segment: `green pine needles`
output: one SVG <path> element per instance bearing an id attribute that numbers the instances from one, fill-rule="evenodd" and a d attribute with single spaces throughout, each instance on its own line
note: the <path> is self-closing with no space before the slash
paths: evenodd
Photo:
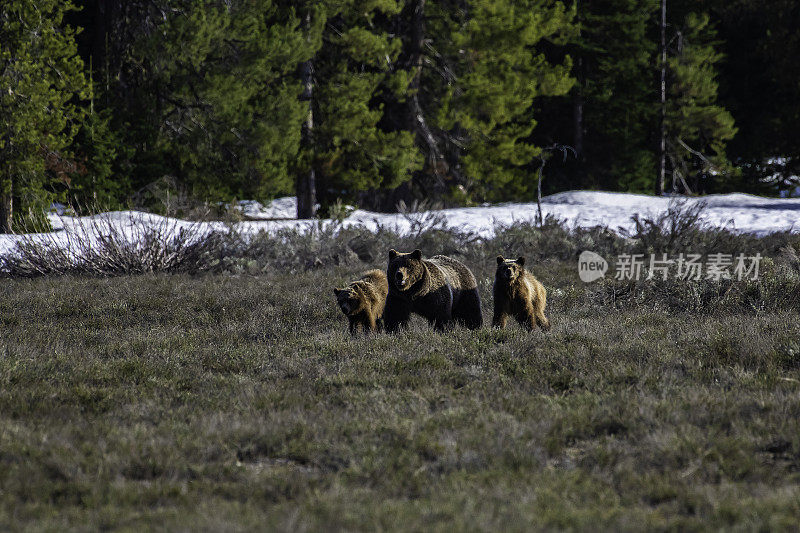
<path id="1" fill-rule="evenodd" d="M 64 14 L 75 8 L 72 3 L 53 0 L 9 0 L 0 4 L 0 125 L 0 233 L 10 232 L 17 222 L 28 216 L 44 221 L 43 214 L 53 196 L 50 189 L 54 183 L 64 179 L 74 168 L 67 151 L 85 115 L 85 110 L 79 103 L 89 95 L 83 62 L 77 54 L 74 29 L 64 23 Z"/>
<path id="2" fill-rule="evenodd" d="M 120 0 L 96 1 L 8 0 L 0 9 L 0 231 L 11 231 L 15 223 L 41 214 L 55 200 L 81 211 L 129 206 L 162 212 L 178 196 L 184 206 L 201 205 L 206 213 L 237 199 L 262 200 L 297 194 L 307 216 L 328 214 L 328 206 L 348 204 L 393 211 L 398 204 L 459 205 L 534 198 L 540 168 L 545 167 L 544 193 L 577 187 L 652 192 L 659 181 L 660 138 L 665 137 L 666 189 L 691 194 L 767 186 L 762 178 L 777 159 L 788 170 L 800 160 L 798 142 L 786 134 L 793 106 L 786 118 L 765 96 L 772 82 L 776 101 L 790 102 L 786 92 L 793 66 L 777 56 L 775 38 L 743 31 L 736 14 L 756 12 L 755 2 L 669 0 L 666 24 L 666 103 L 662 120 L 660 93 L 660 0 L 319 0 Z M 742 69 L 730 52 L 774 74 L 759 78 L 759 95 L 744 86 Z M 783 22 L 764 15 L 757 23 L 789 36 Z M 740 116 L 748 130 L 741 134 L 756 141 L 745 144 L 736 138 Z M 779 3 L 787 25 L 793 20 L 792 5 Z M 563 146 L 568 158 L 551 158 L 551 146 Z M 734 34 L 748 40 L 749 48 L 730 39 Z M 792 184 L 786 176 L 772 191 Z"/>

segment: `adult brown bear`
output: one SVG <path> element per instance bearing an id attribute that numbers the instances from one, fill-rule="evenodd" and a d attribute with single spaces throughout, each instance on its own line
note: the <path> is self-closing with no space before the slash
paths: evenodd
<path id="1" fill-rule="evenodd" d="M 476 279 L 470 270 L 462 263 L 449 257 L 438 255 L 424 260 L 419 249 L 409 253 L 401 253 L 390 249 L 387 273 L 389 284 L 389 291 L 384 312 L 384 323 L 387 331 L 394 332 L 408 323 L 412 312 L 424 317 L 440 332 L 454 323 L 460 323 L 470 329 L 479 328 L 482 324 L 481 308 Z"/>

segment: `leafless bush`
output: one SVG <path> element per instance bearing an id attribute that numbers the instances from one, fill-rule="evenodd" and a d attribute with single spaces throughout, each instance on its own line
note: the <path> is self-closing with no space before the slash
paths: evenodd
<path id="1" fill-rule="evenodd" d="M 235 255 L 225 258 L 226 262 L 247 263 L 249 269 L 264 270 L 275 268 L 286 270 L 314 268 L 333 265 L 373 265 L 385 263 L 388 249 L 394 248 L 403 251 L 410 251 L 419 247 L 426 255 L 443 254 L 474 257 L 483 257 L 482 241 L 473 233 L 448 230 L 429 229 L 416 234 L 400 234 L 390 226 L 379 226 L 375 228 L 318 223 L 306 228 L 289 228 L 268 233 L 262 232 L 242 238 L 242 245 L 231 252 Z"/>
<path id="2" fill-rule="evenodd" d="M 409 233 L 418 237 L 424 233 L 433 230 L 447 230 L 447 225 L 446 217 L 440 211 L 442 205 L 427 201 L 419 201 L 415 200 L 412 204 L 408 205 L 401 199 L 397 205 L 397 210 L 409 224 Z"/>
<path id="3" fill-rule="evenodd" d="M 704 255 L 715 253 L 740 253 L 770 255 L 778 256 L 783 248 L 790 247 L 800 248 L 800 236 L 789 232 L 778 232 L 763 236 L 740 233 L 733 230 L 731 223 L 723 227 L 716 227 L 706 222 L 703 218 L 706 207 L 705 202 L 690 204 L 684 200 L 673 200 L 665 212 L 651 217 L 643 217 L 637 214 L 632 217 L 635 227 L 633 232 L 620 232 L 629 237 L 628 253 L 666 253 L 672 255 L 678 253 L 694 253 Z"/>
<path id="4" fill-rule="evenodd" d="M 631 218 L 635 226 L 634 232 L 627 234 L 641 243 L 641 247 L 646 253 L 655 252 L 673 253 L 679 250 L 684 250 L 689 246 L 696 243 L 700 240 L 700 234 L 709 230 L 710 226 L 703 221 L 703 214 L 706 208 L 706 202 L 700 202 L 691 204 L 684 200 L 672 200 L 669 205 L 667 211 L 651 217 L 644 217 L 635 213 Z"/>
<path id="5" fill-rule="evenodd" d="M 579 252 L 578 241 L 574 236 L 574 232 L 570 230 L 565 221 L 548 214 L 541 222 L 521 221 L 497 226 L 494 238 L 487 241 L 487 246 L 494 248 L 496 252 L 511 257 L 524 254 L 537 259 L 554 258 L 565 260 L 576 258 Z"/>
<path id="6" fill-rule="evenodd" d="M 223 228 L 212 230 L 203 225 L 162 218 L 155 221 L 146 220 L 150 215 L 131 213 L 120 220 L 112 220 L 112 214 L 99 215 L 86 219 L 78 219 L 61 231 L 52 233 L 31 233 L 21 235 L 12 249 L 0 258 L 0 275 L 8 277 L 28 277 L 71 274 L 107 276 L 160 272 L 197 272 L 213 268 L 229 251 L 233 237 Z"/>
<path id="7" fill-rule="evenodd" d="M 199 224 L 141 214 L 108 214 L 82 219 L 67 219 L 67 228 L 58 232 L 44 232 L 44 228 L 29 228 L 37 232 L 19 236 L 15 246 L 0 257 L 0 276 L 19 277 L 72 274 L 109 276 L 150 272 L 209 272 L 259 273 L 274 269 L 293 271 L 332 266 L 372 267 L 385 264 L 388 249 L 408 251 L 418 248 L 426 255 L 442 254 L 456 256 L 470 264 L 488 264 L 499 253 L 513 258 L 520 254 L 536 260 L 574 261 L 582 250 L 591 250 L 608 258 L 625 253 L 689 252 L 703 254 L 718 252 L 756 254 L 773 258 L 781 278 L 800 278 L 800 235 L 781 233 L 760 237 L 707 227 L 701 220 L 701 208 L 675 204 L 664 214 L 649 218 L 638 217 L 637 229 L 628 239 L 605 227 L 587 228 L 571 227 L 564 221 L 548 215 L 540 226 L 529 221 L 497 226 L 494 236 L 488 237 L 444 225 L 443 213 L 414 211 L 431 206 L 418 204 L 407 208 L 403 215 L 411 224 L 401 232 L 392 224 L 365 227 L 318 220 L 287 228 L 255 233 L 239 233 L 235 224 Z M 637 289 L 614 286 L 593 296 L 605 302 L 657 301 L 654 290 L 664 290 L 671 307 L 689 310 L 715 308 L 707 302 L 719 301 L 713 286 L 692 287 L 663 285 L 643 293 Z M 778 297 L 771 294 L 755 298 L 760 301 L 771 301 Z M 773 291 L 769 286 L 758 290 Z"/>

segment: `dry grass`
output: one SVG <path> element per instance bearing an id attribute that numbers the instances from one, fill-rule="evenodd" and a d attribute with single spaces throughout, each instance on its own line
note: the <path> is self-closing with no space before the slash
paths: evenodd
<path id="1" fill-rule="evenodd" d="M 788 233 L 759 238 L 701 227 L 696 213 L 675 205 L 666 216 L 640 220 L 636 234 L 624 239 L 605 228 L 578 229 L 548 218 L 541 228 L 522 223 L 503 227 L 492 240 L 442 227 L 438 218 L 409 211 L 415 233 L 402 237 L 382 227 L 377 232 L 318 225 L 309 233 L 283 231 L 273 235 L 185 234 L 151 229 L 132 248 L 120 233 L 74 257 L 29 240 L 4 260 L 0 322 L 0 530 L 168 529 L 173 530 L 607 530 L 794 530 L 800 519 L 800 239 Z M 351 338 L 330 290 L 370 267 L 383 265 L 388 248 L 454 255 L 475 270 L 488 320 L 495 255 L 524 255 L 549 292 L 550 333 L 527 334 L 515 326 L 503 331 L 458 329 L 440 336 L 419 321 L 402 334 Z M 623 253 L 760 253 L 767 256 L 758 282 L 579 282 L 576 255 L 587 248 L 608 257 Z"/>
<path id="2" fill-rule="evenodd" d="M 800 315 L 794 301 L 776 306 L 760 292 L 761 307 L 751 308 L 711 299 L 697 309 L 656 305 L 667 288 L 639 287 L 639 296 L 611 301 L 601 295 L 611 287 L 582 285 L 572 263 L 551 258 L 534 264 L 534 271 L 550 290 L 552 332 L 527 334 L 515 326 L 504 331 L 458 329 L 440 336 L 418 322 L 407 333 L 351 339 L 329 289 L 365 268 L 360 260 L 311 267 L 253 269 L 258 275 L 148 275 L 110 279 L 70 277 L 4 280 L 0 324 L 0 529 L 339 530 L 697 530 L 704 529 L 793 530 L 800 519 Z M 478 277 L 487 315 L 494 254 L 507 250 L 499 245 L 495 253 L 468 258 Z M 791 287 L 794 274 L 777 268 L 769 283 Z"/>

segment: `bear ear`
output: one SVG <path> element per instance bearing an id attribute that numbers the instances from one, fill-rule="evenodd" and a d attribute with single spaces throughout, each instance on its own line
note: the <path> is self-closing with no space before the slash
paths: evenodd
<path id="1" fill-rule="evenodd" d="M 497 260 L 497 264 L 500 265 L 505 261 L 504 257 L 502 255 L 498 255 L 496 259 Z"/>
<path id="2" fill-rule="evenodd" d="M 394 260 L 398 255 L 398 253 L 396 250 L 392 249 L 390 249 L 389 254 L 389 258 L 390 260 Z"/>
<path id="3" fill-rule="evenodd" d="M 517 258 L 516 263 L 521 266 L 524 266 L 525 262 L 525 258 L 522 256 L 521 256 Z"/>
<path id="4" fill-rule="evenodd" d="M 415 249 L 411 254 L 411 258 L 416 260 L 420 260 L 422 258 L 422 254 L 420 250 L 419 249 Z"/>
<path id="5" fill-rule="evenodd" d="M 338 296 L 342 291 L 343 293 L 343 289 L 335 288 L 333 290 L 335 295 L 337 295 Z"/>

